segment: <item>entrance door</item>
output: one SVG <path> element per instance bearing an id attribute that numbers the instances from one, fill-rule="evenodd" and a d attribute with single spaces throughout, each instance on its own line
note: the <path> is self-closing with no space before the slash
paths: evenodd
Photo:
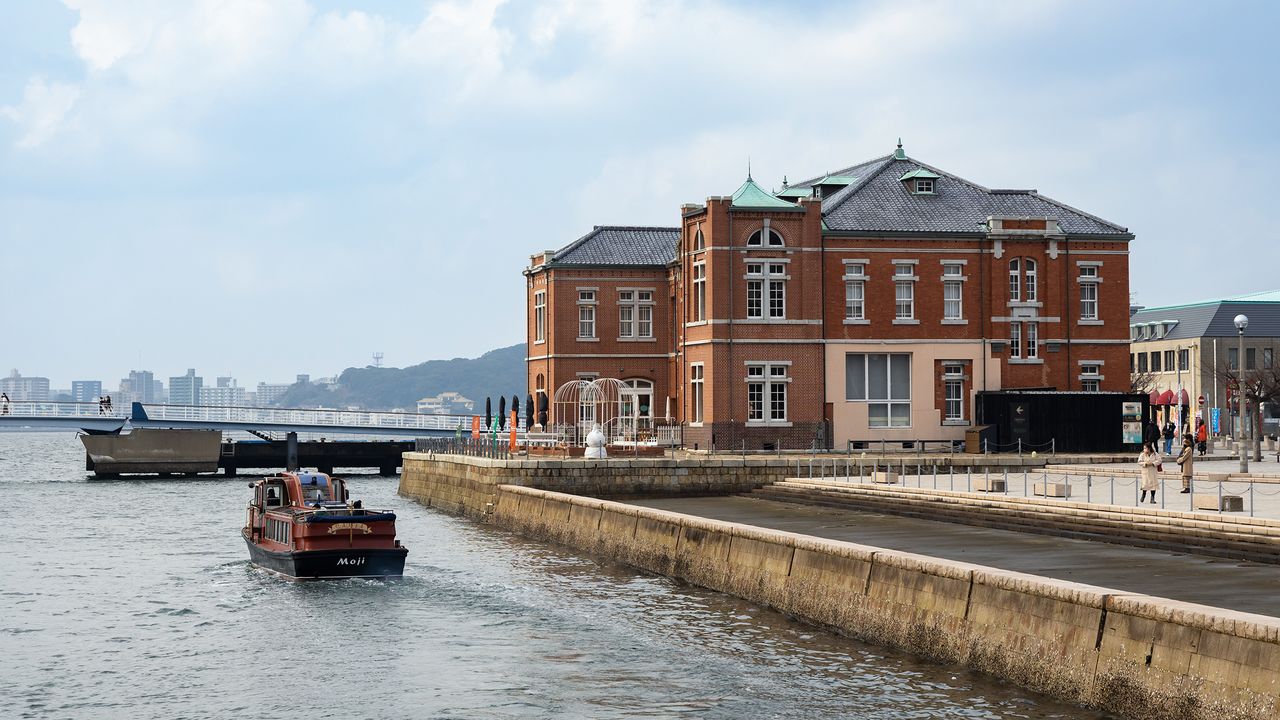
<path id="1" fill-rule="evenodd" d="M 653 387 L 652 381 L 641 379 L 625 380 L 619 394 L 619 430 L 623 439 L 634 441 L 652 439 L 653 411 L 652 405 Z"/>

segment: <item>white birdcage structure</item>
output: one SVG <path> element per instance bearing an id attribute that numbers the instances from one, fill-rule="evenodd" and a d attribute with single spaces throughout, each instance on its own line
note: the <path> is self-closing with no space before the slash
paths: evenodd
<path id="1" fill-rule="evenodd" d="M 612 442 L 618 435 L 623 382 L 613 378 L 598 378 L 593 380 L 581 379 L 565 382 L 555 392 L 551 416 L 548 420 L 548 431 L 556 434 L 560 442 L 572 446 L 585 446 L 588 433 L 598 425 L 607 439 Z"/>

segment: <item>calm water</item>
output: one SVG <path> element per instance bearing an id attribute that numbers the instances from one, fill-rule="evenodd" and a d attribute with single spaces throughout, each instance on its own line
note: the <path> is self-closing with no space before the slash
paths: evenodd
<path id="1" fill-rule="evenodd" d="M 86 482 L 80 443 L 70 434 L 0 433 L 0 483 L 8 509 L 0 525 L 0 718 L 615 718 L 648 717 L 747 718 L 1093 718 L 1099 716 L 1003 686 L 992 679 L 928 664 L 823 633 L 738 600 L 527 541 L 423 508 L 396 495 L 396 478 L 352 477 L 353 496 L 397 511 L 400 536 L 410 549 L 405 580 L 289 584 L 251 568 L 241 536 L 248 479 Z"/>

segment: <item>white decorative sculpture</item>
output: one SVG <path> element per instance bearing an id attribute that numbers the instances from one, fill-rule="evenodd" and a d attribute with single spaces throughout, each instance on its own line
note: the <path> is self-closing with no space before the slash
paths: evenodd
<path id="1" fill-rule="evenodd" d="M 594 424 L 586 439 L 586 445 L 584 456 L 587 459 L 603 459 L 607 458 L 607 454 L 605 446 L 605 436 L 598 424 Z"/>

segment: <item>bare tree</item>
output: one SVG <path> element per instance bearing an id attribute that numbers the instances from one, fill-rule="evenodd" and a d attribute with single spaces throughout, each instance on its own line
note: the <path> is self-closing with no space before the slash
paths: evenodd
<path id="1" fill-rule="evenodd" d="M 1137 393 L 1149 394 L 1156 389 L 1157 385 L 1156 373 L 1148 371 L 1131 373 L 1131 391 Z"/>
<path id="2" fill-rule="evenodd" d="M 1280 402 L 1280 367 L 1274 366 L 1250 370 L 1234 370 L 1220 369 L 1215 376 L 1229 388 L 1236 398 L 1243 396 L 1246 408 L 1239 408 L 1237 412 L 1244 412 L 1247 407 L 1253 446 L 1254 461 L 1261 461 L 1261 404 Z"/>

